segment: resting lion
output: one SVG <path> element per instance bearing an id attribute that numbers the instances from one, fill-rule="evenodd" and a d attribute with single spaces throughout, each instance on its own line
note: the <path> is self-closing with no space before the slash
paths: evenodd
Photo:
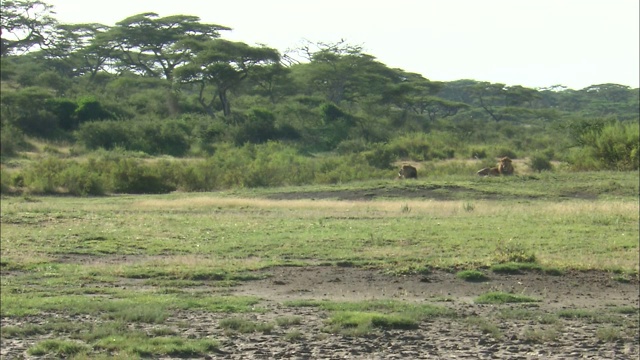
<path id="1" fill-rule="evenodd" d="M 398 178 L 401 179 L 411 179 L 409 178 L 417 179 L 417 169 L 414 167 L 410 165 L 403 165 L 400 170 L 398 174 Z"/>
<path id="2" fill-rule="evenodd" d="M 483 176 L 491 176 L 508 175 L 512 175 L 514 172 L 514 168 L 512 164 L 512 160 L 508 157 L 504 157 L 500 159 L 497 167 L 488 168 L 484 168 L 478 171 L 476 175 Z"/>
<path id="3" fill-rule="evenodd" d="M 512 164 L 512 160 L 508 157 L 505 157 L 501 158 L 499 163 L 498 166 L 499 173 L 503 175 L 512 175 L 514 172 L 514 168 Z"/>
<path id="4" fill-rule="evenodd" d="M 495 167 L 491 168 L 484 168 L 478 171 L 477 174 L 477 175 L 482 176 L 496 176 L 500 175 L 500 173 L 498 167 Z"/>

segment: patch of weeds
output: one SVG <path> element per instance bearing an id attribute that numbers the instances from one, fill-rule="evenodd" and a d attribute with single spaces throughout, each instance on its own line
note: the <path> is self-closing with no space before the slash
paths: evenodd
<path id="1" fill-rule="evenodd" d="M 511 262 L 516 263 L 535 263 L 537 260 L 536 255 L 532 252 L 524 245 L 520 243 L 511 241 L 501 243 L 497 246 L 495 252 L 495 261 L 498 263 L 507 263 Z"/>
<path id="2" fill-rule="evenodd" d="M 481 282 L 488 281 L 489 279 L 484 273 L 478 270 L 464 270 L 457 273 L 456 272 L 456 277 L 463 280 L 470 282 Z"/>
<path id="3" fill-rule="evenodd" d="M 288 332 L 284 335 L 284 339 L 289 342 L 299 342 L 303 340 L 304 340 L 304 338 L 303 333 L 299 330 L 293 330 Z"/>
<path id="4" fill-rule="evenodd" d="M 463 204 L 463 208 L 465 212 L 473 212 L 475 210 L 475 206 L 471 203 L 470 202 L 466 202 Z"/>
<path id="5" fill-rule="evenodd" d="M 401 207 L 401 213 L 407 213 L 407 214 L 411 212 L 411 209 L 408 204 L 403 204 Z"/>
<path id="6" fill-rule="evenodd" d="M 328 303 L 328 301 L 314 300 L 294 300 L 292 301 L 288 301 L 283 304 L 286 306 L 295 308 L 300 307 L 302 308 L 307 307 L 321 307 L 323 303 Z"/>
<path id="7" fill-rule="evenodd" d="M 617 275 L 612 277 L 613 280 L 622 283 L 630 283 L 633 281 L 627 277 L 628 276 L 622 275 Z"/>
<path id="8" fill-rule="evenodd" d="M 418 327 L 417 321 L 411 317 L 394 314 L 386 314 L 370 312 L 349 311 L 339 312 L 332 315 L 327 321 L 328 327 L 324 330 L 331 333 L 339 333 L 348 336 L 360 336 L 365 335 L 376 329 L 414 329 Z"/>
<path id="9" fill-rule="evenodd" d="M 107 315 L 108 319 L 119 320 L 131 323 L 142 323 L 157 324 L 165 322 L 169 315 L 164 307 L 160 305 L 149 304 L 141 305 L 125 305 L 123 306 L 119 306 L 117 310 Z"/>
<path id="10" fill-rule="evenodd" d="M 167 287 L 161 287 L 155 290 L 152 292 L 163 295 L 178 294 L 185 294 L 189 293 L 184 290 L 175 288 Z"/>
<path id="11" fill-rule="evenodd" d="M 151 299 L 167 306 L 183 310 L 191 310 L 196 309 L 219 313 L 235 313 L 260 312 L 264 310 L 254 306 L 259 302 L 258 298 L 245 296 L 213 296 L 203 293 L 185 293 L 184 295 L 178 296 L 167 296 L 160 299 L 160 295 L 156 295 Z"/>
<path id="12" fill-rule="evenodd" d="M 177 335 L 177 331 L 171 328 L 164 326 L 160 327 L 158 327 L 150 329 L 150 334 L 154 337 L 164 336 L 168 336 Z"/>
<path id="13" fill-rule="evenodd" d="M 483 334 L 488 334 L 496 340 L 500 339 L 503 335 L 502 331 L 494 324 L 490 322 L 486 319 L 481 317 L 473 316 L 471 317 L 465 318 L 465 322 L 472 326 L 479 328 Z"/>
<path id="14" fill-rule="evenodd" d="M 302 317 L 298 316 L 286 316 L 282 317 L 278 317 L 276 320 L 276 324 L 280 327 L 284 328 L 289 327 L 293 325 L 298 325 L 302 323 Z"/>
<path id="15" fill-rule="evenodd" d="M 542 344 L 557 341 L 559 336 L 559 332 L 554 328 L 543 329 L 537 328 L 528 328 L 522 333 L 521 338 L 524 342 L 531 343 Z"/>
<path id="16" fill-rule="evenodd" d="M 456 315 L 454 311 L 445 307 L 431 305 L 429 304 L 413 304 L 390 300 L 360 301 L 362 302 L 340 302 L 309 300 L 286 302 L 285 305 L 295 307 L 317 307 L 326 311 L 343 312 L 369 312 L 392 313 L 404 315 L 417 320 L 440 316 L 451 316 Z"/>
<path id="17" fill-rule="evenodd" d="M 219 348 L 220 345 L 218 341 L 207 339 L 198 339 L 192 340 L 174 336 L 152 337 L 147 336 L 142 333 L 138 332 L 129 334 L 111 336 L 101 339 L 95 343 L 94 348 L 101 350 L 106 350 L 112 352 L 123 352 L 141 357 L 157 358 L 166 356 L 177 357 L 201 357 Z"/>
<path id="18" fill-rule="evenodd" d="M 545 274 L 552 276 L 561 276 L 565 274 L 564 270 L 557 268 L 544 268 L 542 269 Z"/>
<path id="19" fill-rule="evenodd" d="M 120 336 L 126 334 L 131 336 L 131 333 L 126 323 L 120 321 L 111 322 L 97 323 L 92 324 L 88 331 L 83 332 L 76 337 L 86 342 L 92 342 L 103 338 L 107 338 L 111 336 Z M 143 334 L 138 334 L 139 337 Z"/>
<path id="20" fill-rule="evenodd" d="M 620 340 L 623 336 L 621 332 L 618 328 L 609 326 L 605 326 L 607 327 L 602 327 L 597 329 L 596 331 L 596 335 L 599 340 L 606 342 L 614 342 Z"/>
<path id="21" fill-rule="evenodd" d="M 538 322 L 541 324 L 557 324 L 559 320 L 558 316 L 554 314 L 543 314 L 538 318 Z"/>
<path id="22" fill-rule="evenodd" d="M 490 304 L 513 303 L 526 303 L 536 302 L 541 301 L 535 298 L 523 295 L 520 295 L 502 292 L 490 292 L 481 295 L 476 298 L 474 302 L 481 304 Z"/>
<path id="23" fill-rule="evenodd" d="M 540 265 L 533 263 L 527 263 L 510 262 L 506 263 L 496 264 L 490 268 L 494 273 L 509 274 L 520 274 L 525 271 L 538 271 L 542 269 Z"/>
<path id="24" fill-rule="evenodd" d="M 245 318 L 239 317 L 232 317 L 230 318 L 222 319 L 219 324 L 223 329 L 232 330 L 241 333 L 246 333 L 261 332 L 265 334 L 270 334 L 274 327 L 274 323 L 261 322 L 257 322 L 249 320 Z"/>
<path id="25" fill-rule="evenodd" d="M 621 307 L 615 307 L 610 309 L 610 311 L 615 313 L 622 314 L 627 314 L 629 315 L 634 314 L 639 315 L 640 313 L 640 308 L 635 307 L 631 306 L 625 306 Z"/>
<path id="26" fill-rule="evenodd" d="M 503 309 L 498 313 L 497 317 L 500 319 L 523 320 L 530 321 L 536 321 L 541 324 L 554 324 L 558 323 L 558 317 L 554 314 L 549 314 L 538 311 L 527 309 L 517 309 Z"/>
<path id="27" fill-rule="evenodd" d="M 41 335 L 46 333 L 49 331 L 43 326 L 30 324 L 26 324 L 22 326 L 4 326 L 0 327 L 0 338 L 22 338 L 31 337 L 35 335 Z"/>
<path id="28" fill-rule="evenodd" d="M 585 320 L 594 323 L 609 323 L 616 324 L 621 323 L 622 319 L 618 316 L 612 314 L 608 314 L 584 309 L 564 309 L 566 310 L 561 310 L 556 314 L 561 318 L 568 319 L 581 320 Z"/>
<path id="29" fill-rule="evenodd" d="M 593 312 L 588 310 L 580 309 L 566 309 L 558 311 L 557 315 L 561 318 L 568 319 L 586 319 L 590 320 L 595 318 L 596 314 L 596 313 Z"/>
<path id="30" fill-rule="evenodd" d="M 77 354 L 89 352 L 89 347 L 86 345 L 75 341 L 65 340 L 49 339 L 38 342 L 27 350 L 27 353 L 34 356 L 38 356 L 51 355 L 62 358 L 63 357 L 69 357 Z"/>

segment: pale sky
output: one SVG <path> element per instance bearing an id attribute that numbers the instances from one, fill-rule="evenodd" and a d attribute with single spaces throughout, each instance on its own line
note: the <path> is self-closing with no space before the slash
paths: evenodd
<path id="1" fill-rule="evenodd" d="M 156 12 L 160 17 L 179 14 L 199 16 L 201 22 L 226 26 L 234 30 L 222 32 L 222 38 L 254 45 L 263 44 L 283 52 L 300 45 L 303 41 L 335 43 L 343 39 L 349 44 L 362 46 L 365 52 L 390 67 L 421 74 L 427 79 L 438 81 L 469 79 L 535 88 L 562 85 L 578 90 L 594 84 L 613 83 L 639 88 L 640 78 L 640 8 L 637 0 L 320 0 L 43 0 L 54 6 L 55 18 L 62 23 L 100 23 L 111 26 L 127 17 L 145 12 Z"/>

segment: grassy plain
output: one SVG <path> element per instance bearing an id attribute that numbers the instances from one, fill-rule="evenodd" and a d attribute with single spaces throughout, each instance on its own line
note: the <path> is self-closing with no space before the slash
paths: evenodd
<path id="1" fill-rule="evenodd" d="M 59 330 L 70 338 L 90 344 L 93 351 L 118 351 L 139 356 L 197 356 L 217 347 L 216 341 L 185 339 L 170 333 L 155 342 L 148 341 L 151 335 L 134 331 L 121 324 L 141 322 L 161 325 L 174 311 L 247 313 L 262 311 L 257 298 L 230 295 L 223 290 L 235 284 L 259 278 L 253 270 L 277 266 L 333 265 L 377 268 L 393 274 L 421 273 L 436 268 L 455 270 L 489 269 L 495 265 L 526 260 L 546 269 L 611 271 L 629 278 L 638 278 L 639 203 L 637 173 L 574 173 L 486 179 L 462 177 L 449 177 L 411 181 L 380 181 L 299 188 L 251 189 L 212 193 L 176 193 L 165 195 L 110 196 L 90 198 L 64 197 L 3 197 L 1 204 L 1 316 L 16 318 L 59 313 L 100 317 L 105 323 L 91 328 Z M 411 328 L 417 325 L 402 312 L 391 317 L 375 312 L 360 313 L 352 309 L 332 316 L 329 326 L 351 321 L 369 327 Z M 33 353 L 56 353 L 61 356 L 87 354 L 87 349 L 74 343 L 50 341 L 33 347 Z M 3 328 L 2 337 L 26 336 L 24 332 L 55 332 L 50 322 L 29 328 Z M 199 291 L 204 281 L 220 291 Z M 340 200 L 349 194 L 363 194 L 362 199 Z M 229 323 L 229 327 L 250 325 Z M 545 337 L 532 332 L 531 338 Z M 616 336 L 603 332 L 602 338 Z M 291 338 L 301 335 L 292 331 Z"/>

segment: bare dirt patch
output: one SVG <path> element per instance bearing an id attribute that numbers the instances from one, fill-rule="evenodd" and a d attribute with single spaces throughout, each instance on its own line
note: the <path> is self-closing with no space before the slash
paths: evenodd
<path id="1" fill-rule="evenodd" d="M 267 311 L 247 314 L 236 314 L 176 311 L 163 326 L 174 329 L 176 333 L 186 338 L 215 338 L 221 342 L 220 350 L 200 358 L 211 359 L 497 359 L 560 359 L 575 358 L 598 359 L 637 359 L 640 354 L 638 338 L 638 281 L 622 282 L 615 279 L 610 272 L 571 272 L 558 276 L 535 273 L 508 275 L 488 273 L 489 281 L 474 283 L 458 279 L 453 272 L 437 271 L 424 275 L 394 276 L 377 270 L 332 266 L 310 266 L 305 267 L 279 267 L 262 270 L 265 279 L 245 282 L 225 291 L 230 295 L 246 295 L 260 297 L 261 303 L 257 307 Z M 288 302 L 298 300 L 322 300 L 344 302 L 372 300 L 394 300 L 437 305 L 453 310 L 456 316 L 438 317 L 422 321 L 417 329 L 387 330 L 379 329 L 363 336 L 350 336 L 327 332 L 326 319 L 332 314 L 317 307 L 291 307 Z M 296 317 L 300 322 L 287 326 L 276 326 L 267 333 L 257 332 L 245 334 L 222 329 L 220 320 L 238 316 L 257 322 L 276 323 L 278 319 Z M 490 305 L 475 303 L 476 297 L 490 291 L 501 291 L 530 296 L 541 300 L 535 303 Z M 2 339 L 2 359 L 34 358 L 26 354 L 28 347 L 50 335 L 36 336 L 25 339 Z M 39 317 L 1 319 L 4 326 L 41 322 L 50 317 L 67 318 L 75 322 L 97 323 L 104 320 L 98 317 L 45 314 Z M 548 323 L 535 316 L 523 319 L 505 318 L 501 315 L 507 310 L 528 310 L 541 314 L 555 317 L 556 321 Z M 606 319 L 557 317 L 561 311 L 578 310 L 596 314 L 610 314 L 618 319 L 610 323 Z M 159 325 L 144 324 L 129 325 L 150 332 Z M 616 332 L 617 339 L 602 339 L 602 331 Z M 220 289 L 211 287 L 211 293 L 219 293 Z M 618 309 L 628 309 L 621 314 Z"/>

